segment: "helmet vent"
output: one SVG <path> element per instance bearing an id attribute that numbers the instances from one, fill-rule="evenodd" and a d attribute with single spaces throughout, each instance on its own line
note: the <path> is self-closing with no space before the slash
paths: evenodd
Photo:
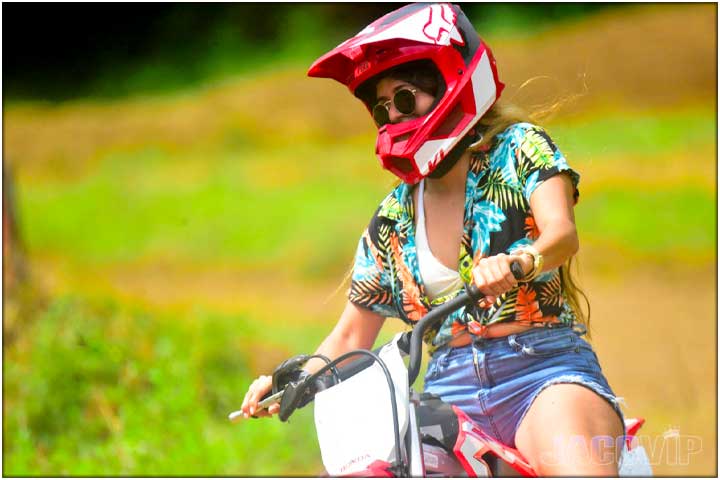
<path id="1" fill-rule="evenodd" d="M 388 163 L 394 168 L 398 170 L 404 174 L 410 173 L 414 171 L 414 167 L 412 163 L 408 159 L 400 157 L 390 157 Z"/>

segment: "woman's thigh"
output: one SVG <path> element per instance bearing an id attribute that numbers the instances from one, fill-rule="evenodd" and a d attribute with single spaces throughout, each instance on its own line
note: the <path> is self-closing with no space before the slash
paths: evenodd
<path id="1" fill-rule="evenodd" d="M 569 328 L 552 328 L 507 337 L 508 348 L 488 353 L 487 370 L 492 377 L 493 383 L 486 403 L 488 410 L 494 417 L 494 423 L 501 435 L 500 440 L 512 447 L 518 447 L 515 440 L 518 429 L 536 399 L 544 392 L 556 384 L 575 384 L 586 391 L 593 392 L 613 410 L 618 421 L 622 426 L 622 414 L 618 405 L 618 400 L 601 371 L 597 358 L 589 344 Z M 564 405 L 561 411 L 568 410 L 576 404 Z"/>
<path id="2" fill-rule="evenodd" d="M 558 383 L 548 387 L 538 394 L 519 425 L 515 439 L 516 445 L 537 472 L 542 476 L 617 476 L 618 472 L 617 466 L 624 436 L 624 426 L 618 414 L 608 401 L 589 388 L 576 383 Z"/>
<path id="3" fill-rule="evenodd" d="M 438 352 L 429 365 L 425 386 L 427 391 L 440 396 L 444 401 L 457 405 L 492 436 L 511 447 L 515 447 L 515 435 L 522 420 L 539 394 L 555 383 L 579 383 L 603 396 L 609 402 L 613 402 L 618 418 L 622 415 L 613 392 L 602 374 L 597 358 L 589 344 L 568 327 L 548 329 L 538 329 L 497 339 L 477 340 L 473 346 Z"/>

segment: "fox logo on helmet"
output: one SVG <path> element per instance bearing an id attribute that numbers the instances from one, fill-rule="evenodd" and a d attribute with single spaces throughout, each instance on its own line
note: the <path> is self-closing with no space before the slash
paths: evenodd
<path id="1" fill-rule="evenodd" d="M 423 34 L 429 39 L 433 41 L 437 44 L 450 44 L 449 40 L 453 40 L 463 46 L 464 41 L 455 27 L 456 15 L 450 6 L 443 4 L 435 4 L 428 7 L 429 18 L 423 29 Z"/>

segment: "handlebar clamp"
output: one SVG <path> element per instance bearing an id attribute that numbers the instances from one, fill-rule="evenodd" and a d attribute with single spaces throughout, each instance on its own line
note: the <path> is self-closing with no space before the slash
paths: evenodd
<path id="1" fill-rule="evenodd" d="M 333 383 L 324 377 L 318 378 L 312 384 L 308 384 L 307 380 L 312 375 L 301 367 L 313 356 L 307 355 L 298 355 L 284 361 L 273 371 L 272 380 L 272 392 L 273 394 L 283 391 L 282 398 L 280 404 L 279 419 L 284 422 L 289 418 L 296 409 L 304 407 L 313 400 L 315 393 L 327 387 L 326 382 Z"/>
<path id="2" fill-rule="evenodd" d="M 280 409 L 278 415 L 279 419 L 284 422 L 289 418 L 296 409 L 301 408 L 308 404 L 314 397 L 308 386 L 306 380 L 311 376 L 307 371 L 301 369 L 298 380 L 289 382 L 285 387 L 283 395 L 280 404 Z"/>
<path id="3" fill-rule="evenodd" d="M 308 355 L 297 355 L 284 361 L 275 368 L 272 375 L 272 393 L 275 394 L 285 389 L 290 382 L 296 382 L 301 379 L 303 373 L 308 374 L 301 367 L 309 360 L 310 356 Z"/>

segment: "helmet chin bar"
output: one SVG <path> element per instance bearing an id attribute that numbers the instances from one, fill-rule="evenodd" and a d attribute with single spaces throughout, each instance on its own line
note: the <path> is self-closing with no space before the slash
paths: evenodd
<path id="1" fill-rule="evenodd" d="M 437 109 L 420 118 L 398 124 L 385 126 L 379 130 L 376 151 L 382 165 L 406 183 L 415 184 L 430 174 L 449 159 L 454 163 L 458 159 L 452 160 L 450 153 L 461 154 L 474 140 L 471 130 L 480 118 L 492 107 L 500 93 L 496 86 L 488 52 L 483 52 L 472 67 L 472 75 L 456 87 L 460 90 L 445 92 L 457 100 L 453 103 L 441 103 Z M 429 136 L 428 132 L 433 132 L 437 136 Z"/>
<path id="2" fill-rule="evenodd" d="M 455 165 L 469 146 L 476 141 L 478 137 L 474 131 L 471 131 L 461 140 L 436 168 L 427 175 L 427 177 L 435 179 L 441 178 L 447 174 Z"/>
<path id="3" fill-rule="evenodd" d="M 379 129 L 376 145 L 376 154 L 382 166 L 406 182 L 412 184 L 417 183 L 423 176 L 416 164 L 407 152 L 418 149 L 412 144 L 413 136 L 421 125 L 426 121 L 428 115 L 396 124 L 387 124 Z M 415 143 L 419 143 L 415 135 Z"/>

